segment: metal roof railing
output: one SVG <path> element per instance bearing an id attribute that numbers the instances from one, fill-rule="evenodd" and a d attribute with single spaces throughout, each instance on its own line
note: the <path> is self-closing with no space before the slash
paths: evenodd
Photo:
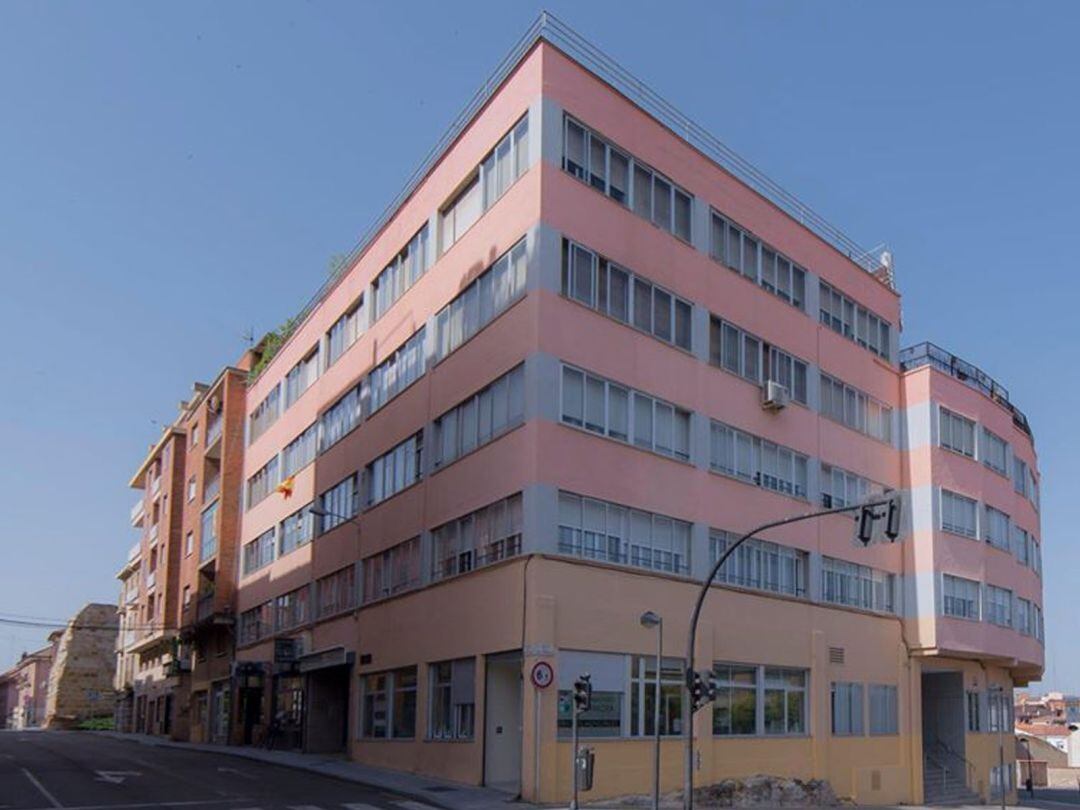
<path id="1" fill-rule="evenodd" d="M 977 367 L 930 342 L 923 342 L 900 350 L 899 361 L 901 370 L 906 371 L 928 365 L 951 376 L 988 397 L 1003 407 L 1011 413 L 1014 424 L 1032 438 L 1033 436 L 1027 417 L 1010 401 L 1008 391 L 987 374 Z"/>
<path id="2" fill-rule="evenodd" d="M 543 11 L 507 53 L 439 139 L 409 175 L 402 189 L 368 227 L 336 271 L 324 282 L 293 319 L 296 330 L 362 256 L 447 150 L 537 42 L 544 39 L 600 78 L 746 185 L 761 195 L 855 263 L 893 288 L 891 268 L 882 276 L 881 246 L 867 250 L 680 111 L 592 43 L 548 11 Z"/>

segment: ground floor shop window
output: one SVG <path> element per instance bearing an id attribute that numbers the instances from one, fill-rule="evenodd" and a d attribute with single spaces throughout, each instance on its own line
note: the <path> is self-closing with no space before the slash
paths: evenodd
<path id="1" fill-rule="evenodd" d="M 432 664 L 430 668 L 430 711 L 429 734 L 432 739 L 447 740 L 472 739 L 474 735 L 475 713 L 475 660 L 470 658 Z"/>
<path id="2" fill-rule="evenodd" d="M 718 736 L 739 735 L 803 735 L 807 733 L 807 695 L 808 673 L 805 669 L 740 664 L 718 663 L 713 667 L 713 682 L 716 688 L 716 699 L 713 704 L 713 733 Z"/>
<path id="3" fill-rule="evenodd" d="M 416 711 L 417 670 L 416 666 L 363 676 L 361 682 L 362 697 L 359 736 L 365 738 L 385 739 L 390 738 L 415 738 Z"/>
<path id="4" fill-rule="evenodd" d="M 634 656 L 631 661 L 630 718 L 630 736 L 655 736 L 656 660 L 655 656 Z M 681 659 L 666 659 L 662 659 L 660 691 L 660 734 L 665 735 L 680 735 L 682 728 L 683 663 Z"/>

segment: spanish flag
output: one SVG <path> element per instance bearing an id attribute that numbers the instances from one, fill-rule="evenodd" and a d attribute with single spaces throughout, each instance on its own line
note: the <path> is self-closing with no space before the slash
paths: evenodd
<path id="1" fill-rule="evenodd" d="M 275 492 L 282 494 L 286 500 L 290 498 L 293 493 L 295 476 L 290 476 L 285 479 L 276 487 Z"/>

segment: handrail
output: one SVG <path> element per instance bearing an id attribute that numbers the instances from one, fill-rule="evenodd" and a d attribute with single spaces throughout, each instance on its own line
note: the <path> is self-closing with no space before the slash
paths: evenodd
<path id="1" fill-rule="evenodd" d="M 732 175 L 808 229 L 854 263 L 893 289 L 891 274 L 883 280 L 878 273 L 882 266 L 879 251 L 865 249 L 798 198 L 680 111 L 592 43 L 548 11 L 542 11 L 500 62 L 438 140 L 408 177 L 402 189 L 368 227 L 339 266 L 304 305 L 294 319 L 294 333 L 357 262 L 455 141 L 537 42 L 545 40 L 601 79 Z"/>
<path id="2" fill-rule="evenodd" d="M 944 753 L 965 766 L 965 785 L 970 788 L 972 781 L 972 777 L 975 771 L 975 767 L 973 763 L 942 740 L 938 738 L 931 744 L 941 749 Z"/>

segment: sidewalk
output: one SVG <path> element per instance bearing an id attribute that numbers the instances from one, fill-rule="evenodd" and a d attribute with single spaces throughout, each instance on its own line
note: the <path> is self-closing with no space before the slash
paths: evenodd
<path id="1" fill-rule="evenodd" d="M 375 787 L 405 795 L 420 802 L 449 810 L 530 810 L 539 806 L 517 801 L 508 794 L 489 788 L 472 786 L 423 776 L 365 765 L 345 759 L 290 751 L 274 751 L 252 747 L 178 742 L 149 735 L 123 733 L 111 731 L 84 732 L 148 745 L 204 752 L 258 761 L 309 772 Z"/>

